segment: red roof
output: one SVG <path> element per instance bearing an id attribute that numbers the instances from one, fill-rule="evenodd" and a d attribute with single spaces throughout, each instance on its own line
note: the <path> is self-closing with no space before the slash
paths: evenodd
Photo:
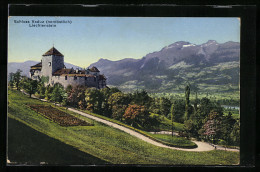
<path id="1" fill-rule="evenodd" d="M 44 54 L 42 55 L 45 56 L 53 55 L 58 56 L 64 56 L 55 48 L 53 47 Z"/>

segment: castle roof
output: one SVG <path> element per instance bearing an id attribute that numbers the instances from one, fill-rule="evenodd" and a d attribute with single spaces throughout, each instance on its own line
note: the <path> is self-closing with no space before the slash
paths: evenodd
<path id="1" fill-rule="evenodd" d="M 59 56 L 63 56 L 63 54 L 62 54 L 54 47 L 53 47 L 44 54 L 42 55 L 44 56 L 48 56 L 52 55 Z"/>
<path id="2" fill-rule="evenodd" d="M 99 75 L 99 80 L 106 80 L 105 76 L 103 75 Z"/>
<path id="3" fill-rule="evenodd" d="M 85 77 L 97 77 L 95 76 L 90 74 L 86 74 L 85 70 L 78 70 L 76 73 L 76 70 L 75 70 L 71 68 L 72 69 L 68 69 L 62 68 L 64 69 L 60 69 L 55 72 L 54 72 L 53 76 L 70 76 Z"/>
<path id="4" fill-rule="evenodd" d="M 64 68 L 60 69 L 53 73 L 54 76 L 59 76 L 63 74 L 68 74 L 73 73 L 73 69 L 67 69 Z"/>
<path id="5" fill-rule="evenodd" d="M 88 70 L 92 71 L 90 72 L 101 72 L 94 66 Z"/>
<path id="6" fill-rule="evenodd" d="M 38 63 L 35 65 L 31 66 L 31 67 L 30 71 L 34 69 L 35 70 L 41 70 L 42 66 L 42 65 L 41 61 L 40 63 Z"/>

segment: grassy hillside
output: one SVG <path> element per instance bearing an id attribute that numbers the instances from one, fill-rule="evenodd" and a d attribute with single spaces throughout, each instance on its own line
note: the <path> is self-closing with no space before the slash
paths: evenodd
<path id="1" fill-rule="evenodd" d="M 39 164 L 44 164 L 53 165 L 57 164 L 68 165 L 73 164 L 77 165 L 102 164 L 109 164 L 109 163 L 79 150 L 56 139 L 50 137 L 29 127 L 26 125 L 12 118 L 8 118 L 8 158 L 12 164 L 24 164 L 28 165 Z"/>
<path id="2" fill-rule="evenodd" d="M 239 164 L 239 153 L 235 152 L 220 151 L 198 152 L 189 152 L 172 150 L 155 146 L 145 142 L 135 137 L 123 132 L 71 112 L 67 112 L 72 115 L 95 125 L 93 126 L 83 126 L 63 127 L 54 122 L 51 121 L 25 106 L 26 103 L 35 104 L 48 104 L 48 103 L 33 99 L 28 98 L 15 90 L 9 90 L 8 95 L 8 101 L 9 105 L 8 110 L 8 117 L 17 120 L 38 131 L 44 134 L 80 151 L 86 153 L 86 161 L 90 159 L 88 163 L 90 163 L 92 157 L 99 162 L 118 164 L 169 164 L 173 165 L 178 164 L 189 164 L 222 165 Z M 34 159 L 35 156 L 42 157 L 44 152 L 38 152 L 38 156 L 31 153 L 31 159 Z M 16 128 L 15 124 L 9 121 L 8 128 Z M 24 130 L 24 136 L 30 138 L 30 132 Z M 43 146 L 44 142 L 39 142 L 36 144 L 40 147 Z M 9 144 L 15 144 L 13 142 L 18 140 L 9 140 Z M 51 160 L 50 164 L 56 163 L 56 160 Z M 70 148 L 65 148 L 66 152 L 70 152 Z M 47 146 L 50 151 L 56 148 L 53 148 Z M 15 151 L 20 151 L 19 146 Z M 73 159 L 74 155 L 72 154 L 70 158 Z M 58 109 L 65 111 L 62 107 Z M 13 159 L 9 157 L 11 161 Z"/>

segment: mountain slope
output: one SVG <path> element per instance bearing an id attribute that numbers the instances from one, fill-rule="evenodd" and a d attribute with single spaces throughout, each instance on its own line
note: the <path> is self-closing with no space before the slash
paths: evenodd
<path id="1" fill-rule="evenodd" d="M 238 90 L 239 80 L 239 62 L 240 44 L 236 42 L 228 42 L 220 44 L 213 40 L 210 40 L 202 45 L 197 45 L 187 42 L 182 41 L 176 42 L 163 48 L 159 51 L 148 54 L 141 59 L 125 59 L 117 61 L 112 61 L 104 59 L 101 59 L 97 62 L 90 65 L 91 66 L 97 66 L 102 73 L 104 73 L 108 79 L 107 81 L 109 85 L 116 86 L 125 91 L 131 91 L 134 89 L 145 89 L 151 92 L 162 92 L 182 91 L 184 86 L 189 82 L 190 84 L 197 85 L 201 91 L 231 91 Z"/>

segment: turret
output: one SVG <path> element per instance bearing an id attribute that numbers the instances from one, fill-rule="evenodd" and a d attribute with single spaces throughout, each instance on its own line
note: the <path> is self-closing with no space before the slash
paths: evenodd
<path id="1" fill-rule="evenodd" d="M 42 55 L 42 68 L 41 73 L 42 75 L 52 77 L 53 73 L 60 69 L 64 68 L 64 57 L 56 48 L 52 47 L 51 49 L 46 52 L 46 53 Z"/>

